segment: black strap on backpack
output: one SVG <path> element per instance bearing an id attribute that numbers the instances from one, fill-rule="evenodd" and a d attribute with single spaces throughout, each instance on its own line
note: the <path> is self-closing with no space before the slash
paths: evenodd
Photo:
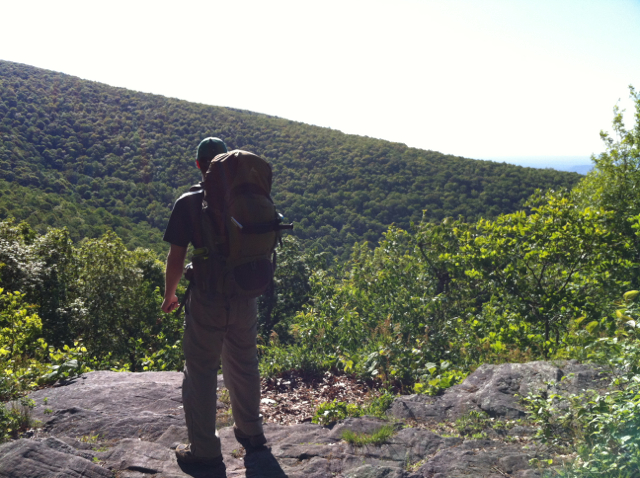
<path id="1" fill-rule="evenodd" d="M 203 239 L 201 214 L 202 216 L 202 198 L 204 194 L 202 183 L 199 183 L 190 187 L 189 192 L 197 192 L 200 197 L 200 201 L 194 201 L 195 205 L 189 208 L 190 219 L 193 235 L 193 243 L 195 248 L 201 248 L 204 246 Z M 193 265 L 190 261 L 184 268 L 184 276 L 189 283 L 177 312 L 179 316 L 184 306 L 190 295 L 194 282 L 194 274 Z"/>

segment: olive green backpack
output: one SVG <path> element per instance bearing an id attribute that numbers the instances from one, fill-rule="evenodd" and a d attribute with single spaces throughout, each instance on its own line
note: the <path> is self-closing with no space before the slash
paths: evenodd
<path id="1" fill-rule="evenodd" d="M 282 216 L 278 213 L 271 197 L 272 171 L 268 162 L 253 153 L 240 150 L 234 150 L 216 156 L 210 163 L 203 182 L 204 196 L 201 209 L 195 222 L 194 238 L 195 248 L 192 258 L 195 286 L 201 290 L 216 291 L 228 297 L 257 297 L 265 292 L 272 282 L 276 264 L 276 247 L 281 238 L 281 230 L 293 228 L 293 224 L 282 224 Z"/>

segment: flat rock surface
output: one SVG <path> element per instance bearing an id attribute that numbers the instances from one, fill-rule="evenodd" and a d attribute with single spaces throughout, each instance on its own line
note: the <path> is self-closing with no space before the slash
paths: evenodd
<path id="1" fill-rule="evenodd" d="M 389 422 L 370 417 L 351 418 L 338 423 L 332 428 L 306 423 L 285 426 L 271 423 L 264 425 L 269 449 L 247 455 L 236 441 L 231 426 L 219 429 L 227 477 L 292 477 L 397 478 L 500 477 L 509 476 L 520 478 L 540 476 L 540 472 L 529 464 L 529 459 L 542 456 L 530 441 L 511 438 L 510 442 L 496 439 L 474 440 L 436 434 L 420 424 L 454 419 L 471 410 L 482 410 L 495 417 L 518 418 L 524 414 L 516 396 L 546 385 L 550 379 L 557 387 L 573 390 L 604 385 L 603 376 L 598 370 L 568 362 L 561 367 L 545 362 L 535 362 L 528 364 L 508 364 L 497 366 L 482 366 L 461 384 L 448 390 L 440 397 L 412 396 L 396 398 L 389 414 L 398 420 L 391 422 L 396 433 L 382 445 L 353 446 L 341 439 L 344 430 L 370 434 Z M 172 448 L 187 441 L 181 398 L 182 373 L 176 372 L 119 373 L 100 371 L 86 374 L 61 386 L 33 392 L 30 396 L 37 403 L 32 415 L 41 422 L 34 438 L 16 440 L 0 446 L 0 477 L 14 478 L 37 477 L 107 477 L 130 478 L 156 477 L 173 478 L 226 476 L 218 471 L 203 467 L 187 467 L 177 464 Z M 525 436 L 535 431 L 521 426 L 517 434 Z"/>

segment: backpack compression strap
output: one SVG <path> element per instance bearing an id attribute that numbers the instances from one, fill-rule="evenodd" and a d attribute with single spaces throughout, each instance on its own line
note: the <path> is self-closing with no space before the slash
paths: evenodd
<path id="1" fill-rule="evenodd" d="M 241 227 L 241 234 L 261 234 L 268 233 L 274 231 L 278 231 L 282 230 L 293 229 L 293 224 L 282 224 L 277 220 L 272 222 L 259 224 L 246 225 Z"/>

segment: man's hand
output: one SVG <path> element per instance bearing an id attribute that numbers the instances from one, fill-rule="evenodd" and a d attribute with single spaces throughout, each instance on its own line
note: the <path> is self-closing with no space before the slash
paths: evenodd
<path id="1" fill-rule="evenodd" d="M 161 308 L 165 313 L 169 313 L 179 307 L 179 300 L 175 293 L 179 281 L 182 276 L 184 262 L 188 248 L 175 245 L 172 244 L 167 259 L 165 277 L 165 295 Z"/>
<path id="2" fill-rule="evenodd" d="M 177 297 L 174 293 L 172 297 L 165 297 L 162 304 L 161 309 L 166 313 L 172 312 L 174 310 L 180 306 L 178 297 Z"/>

